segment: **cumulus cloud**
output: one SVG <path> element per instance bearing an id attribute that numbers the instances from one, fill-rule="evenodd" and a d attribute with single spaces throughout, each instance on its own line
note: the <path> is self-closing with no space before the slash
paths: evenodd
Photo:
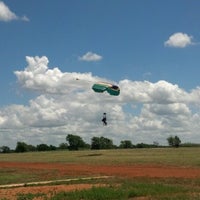
<path id="1" fill-rule="evenodd" d="M 57 67 L 51 68 L 48 67 L 49 61 L 47 57 L 35 57 L 26 57 L 27 65 L 23 70 L 14 72 L 17 78 L 18 84 L 27 90 L 32 91 L 37 91 L 37 97 L 32 99 L 25 105 L 11 105 L 0 109 L 0 141 L 9 141 L 11 145 L 15 145 L 17 141 L 24 141 L 32 144 L 45 143 L 57 145 L 64 142 L 67 134 L 78 134 L 88 143 L 93 136 L 104 136 L 113 139 L 114 143 L 119 144 L 120 140 L 129 139 L 136 143 L 142 142 L 151 143 L 155 141 L 166 144 L 166 139 L 169 135 L 174 134 L 180 136 L 182 141 L 191 142 L 200 142 L 197 134 L 200 127 L 200 104 L 199 100 L 200 96 L 200 88 L 194 88 L 192 91 L 188 92 L 176 85 L 163 80 L 154 83 L 147 81 L 134 81 L 126 79 L 118 82 L 121 91 L 119 96 L 112 96 L 107 93 L 95 93 L 91 88 L 93 83 L 101 79 L 100 77 L 94 77 L 91 73 L 63 72 Z M 101 122 L 103 112 L 107 113 L 108 126 L 104 127 Z M 1 145 L 8 145 L 2 143 Z"/>
<path id="2" fill-rule="evenodd" d="M 12 12 L 6 4 L 2 1 L 0 1 L 0 21 L 5 21 L 5 22 L 14 20 L 18 20 L 29 21 L 28 17 L 25 16 L 21 17 L 17 16 L 14 12 Z"/>
<path id="3" fill-rule="evenodd" d="M 39 91 L 44 93 L 59 94 L 68 94 L 66 93 L 73 91 L 71 90 L 84 89 L 88 89 L 90 82 L 93 82 L 98 79 L 97 77 L 93 77 L 91 73 L 76 73 L 78 72 L 70 73 L 66 72 L 64 73 L 60 71 L 57 67 L 50 69 L 48 67 L 48 62 L 49 64 L 48 58 L 44 56 L 40 58 L 41 57 L 28 57 L 27 55 L 26 59 L 28 66 L 22 71 L 16 71 L 14 72 L 17 77 L 18 81 L 23 88 Z"/>
<path id="4" fill-rule="evenodd" d="M 148 81 L 142 81 L 144 82 L 138 81 L 125 80 L 127 79 L 120 81 L 120 87 L 122 91 L 121 93 L 123 94 L 120 98 L 124 99 L 121 101 L 136 101 L 142 103 L 150 103 L 165 104 L 169 104 L 179 102 L 185 102 L 188 98 L 188 93 L 183 90 L 176 85 L 174 85 L 166 81 L 162 80 L 155 83 L 152 83 Z"/>
<path id="5" fill-rule="evenodd" d="M 192 42 L 193 37 L 188 35 L 189 34 L 179 32 L 177 33 L 173 33 L 175 34 L 171 35 L 167 41 L 165 41 L 164 45 L 168 47 L 183 48 L 184 48 L 195 43 Z"/>
<path id="6" fill-rule="evenodd" d="M 102 60 L 103 57 L 95 53 L 91 52 L 87 52 L 87 53 L 80 57 L 79 56 L 79 60 L 90 62 L 93 62 Z"/>

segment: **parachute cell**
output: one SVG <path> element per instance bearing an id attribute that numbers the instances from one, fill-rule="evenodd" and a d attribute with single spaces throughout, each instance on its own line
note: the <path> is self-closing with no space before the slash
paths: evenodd
<path id="1" fill-rule="evenodd" d="M 95 83 L 92 87 L 92 88 L 95 92 L 102 93 L 105 91 L 106 91 L 111 95 L 118 96 L 120 94 L 120 90 L 118 86 L 108 83 L 104 82 L 97 82 L 99 83 Z"/>

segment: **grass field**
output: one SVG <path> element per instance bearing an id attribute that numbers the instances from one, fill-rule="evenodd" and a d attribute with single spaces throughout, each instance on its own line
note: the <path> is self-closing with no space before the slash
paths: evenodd
<path id="1" fill-rule="evenodd" d="M 25 162 L 46 162 L 67 163 L 90 164 L 108 164 L 112 165 L 123 164 L 155 164 L 168 165 L 185 166 L 200 167 L 200 148 L 149 148 L 147 149 L 130 149 L 124 150 L 120 149 L 112 150 L 95 150 L 73 151 L 60 151 L 40 152 L 18 153 L 4 154 L 0 154 L 0 161 Z"/>
<path id="2" fill-rule="evenodd" d="M 0 154 L 0 185 L 14 183 L 39 180 L 43 180 L 49 172 L 47 169 L 39 170 L 31 170 L 12 168 L 2 168 L 1 163 L 6 162 L 29 163 L 49 163 L 72 164 L 97 166 L 102 165 L 115 166 L 122 165 L 126 166 L 139 165 L 174 166 L 182 168 L 191 168 L 200 169 L 200 148 L 155 148 L 151 149 L 103 150 L 94 151 L 90 150 L 78 151 L 58 151 L 44 152 L 22 153 Z M 187 199 L 195 200 L 200 199 L 200 178 L 180 178 L 170 177 L 166 178 L 144 177 L 113 177 L 109 179 L 89 180 L 70 182 L 64 183 L 67 185 L 72 184 L 89 183 L 102 184 L 107 185 L 102 187 L 95 187 L 90 189 L 78 191 L 61 192 L 49 194 L 41 193 L 32 194 L 30 188 L 30 193 L 20 193 L 16 195 L 16 200 L 35 200 L 39 199 L 50 200 L 60 200 L 85 199 L 83 200 L 108 199 L 139 199 L 144 200 L 149 199 L 182 200 Z M 57 171 L 51 171 L 52 178 L 58 176 Z M 9 200 L 5 196 L 1 198 L 1 188 L 0 190 L 0 200 Z M 73 177 L 77 177 L 76 173 Z"/>

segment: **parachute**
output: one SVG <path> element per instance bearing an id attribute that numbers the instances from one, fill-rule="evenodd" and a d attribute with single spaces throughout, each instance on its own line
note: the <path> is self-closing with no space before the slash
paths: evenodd
<path id="1" fill-rule="evenodd" d="M 116 96 L 118 96 L 120 93 L 120 88 L 116 85 L 106 82 L 98 82 L 94 84 L 93 85 L 92 87 L 93 91 L 94 91 L 98 93 L 102 93 L 106 91 L 111 95 Z M 107 123 L 106 113 L 103 113 L 103 117 L 101 121 L 103 122 L 103 126 L 104 124 L 106 127 Z M 76 80 L 81 80 L 78 78 L 76 78 Z"/>
<path id="2" fill-rule="evenodd" d="M 95 92 L 102 93 L 106 91 L 111 95 L 116 96 L 118 96 L 120 93 L 120 88 L 117 86 L 110 83 L 104 82 L 99 82 L 95 83 L 92 87 L 92 88 Z"/>

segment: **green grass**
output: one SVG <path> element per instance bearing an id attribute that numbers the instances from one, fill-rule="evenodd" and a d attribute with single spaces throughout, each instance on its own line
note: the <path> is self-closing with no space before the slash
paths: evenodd
<path id="1" fill-rule="evenodd" d="M 31 175 L 29 174 L 27 174 L 21 171 L 18 172 L 17 170 L 11 169 L 12 170 L 8 169 L 10 170 L 5 169 L 1 169 L 0 172 L 0 183 L 3 184 L 16 183 L 16 179 L 18 183 L 22 182 L 26 179 L 29 178 L 27 179 L 31 180 L 29 179 Z"/>
<path id="2" fill-rule="evenodd" d="M 27 193 L 29 194 L 18 194 L 17 199 L 18 200 L 34 200 L 35 198 L 39 198 L 40 196 L 40 199 L 45 198 L 47 200 L 47 199 L 46 195 L 41 193 L 35 194 Z"/>
<path id="3" fill-rule="evenodd" d="M 0 154 L 0 161 L 15 162 L 34 162 L 57 163 L 68 163 L 79 164 L 102 165 L 129 165 L 133 164 L 135 165 L 139 164 L 162 165 L 166 165 L 194 167 L 200 167 L 200 148 L 157 148 L 151 149 L 129 149 L 105 150 L 101 150 L 65 151 L 36 152 L 20 153 Z M 65 179 L 70 177 L 58 177 L 56 170 L 52 170 L 48 171 L 47 169 L 35 170 L 16 168 L 17 169 L 11 168 L 5 169 L 0 167 L 0 184 L 6 184 L 26 182 L 30 182 L 47 180 L 46 177 L 50 179 Z"/>
<path id="4" fill-rule="evenodd" d="M 137 198 L 145 199 L 158 200 L 195 200 L 200 199 L 200 185 L 198 181 L 185 180 L 177 179 L 157 179 L 141 178 L 137 178 L 133 180 L 118 179 L 112 180 L 110 184 L 106 187 L 94 187 L 90 189 L 77 191 L 65 192 L 53 193 L 49 196 L 42 194 L 19 194 L 17 200 L 30 200 L 40 196 L 45 200 L 103 200 L 129 200 Z"/>
<path id="5" fill-rule="evenodd" d="M 55 179 L 57 172 L 52 170 L 50 171 L 43 169 L 45 170 L 31 170 L 31 171 L 28 169 L 14 169 L 16 168 L 2 169 L 0 167 L 0 185 L 10 184 L 17 183 L 25 183 L 39 181 L 45 181 L 47 176 L 50 178 Z M 60 177 L 59 177 L 60 179 L 62 178 Z"/>
<path id="6" fill-rule="evenodd" d="M 98 188 L 94 187 L 92 189 L 86 190 L 76 191 L 67 193 L 65 192 L 61 192 L 56 195 L 50 199 L 55 200 L 73 200 L 81 200 L 79 199 L 85 200 L 83 199 L 92 200 L 99 200 L 124 199 L 124 198 L 126 195 L 124 191 L 113 187 L 102 187 Z"/>
<path id="7" fill-rule="evenodd" d="M 98 150 L 94 151 L 90 150 L 78 151 L 61 151 L 39 152 L 20 153 L 4 154 L 0 154 L 0 161 L 26 162 L 46 162 L 67 163 L 90 164 L 94 165 L 99 164 L 99 165 L 104 164 L 112 165 L 125 164 L 153 164 L 170 165 L 183 166 L 187 166 L 200 167 L 200 148 L 155 148 L 153 149 L 144 149 L 112 150 Z"/>
<path id="8" fill-rule="evenodd" d="M 149 149 L 105 150 L 93 151 L 89 150 L 79 151 L 62 151 L 22 153 L 4 154 L 0 154 L 0 161 L 13 162 L 37 162 L 60 163 L 87 164 L 94 165 L 126 165 L 137 164 L 170 165 L 184 167 L 182 166 L 191 167 L 200 167 L 200 148 L 157 148 L 153 149 Z M 52 194 L 51 198 L 45 194 L 19 194 L 18 200 L 30 200 L 40 196 L 45 200 L 73 200 L 80 199 L 84 200 L 103 199 L 122 199 L 120 200 L 133 199 L 137 197 L 142 197 L 147 199 L 164 200 L 195 200 L 200 199 L 200 178 L 192 179 L 182 179 L 168 178 L 164 179 L 148 178 L 120 179 L 116 177 L 115 178 L 103 180 L 78 181 L 74 183 L 104 183 L 108 185 L 108 187 L 94 188 L 88 190 L 69 192 L 61 192 L 57 194 Z M 46 169 L 33 171 L 9 168 L 1 168 L 0 164 L 0 184 L 4 184 L 36 181 L 43 180 L 47 172 Z M 56 178 L 56 171 L 51 171 L 52 177 Z"/>

